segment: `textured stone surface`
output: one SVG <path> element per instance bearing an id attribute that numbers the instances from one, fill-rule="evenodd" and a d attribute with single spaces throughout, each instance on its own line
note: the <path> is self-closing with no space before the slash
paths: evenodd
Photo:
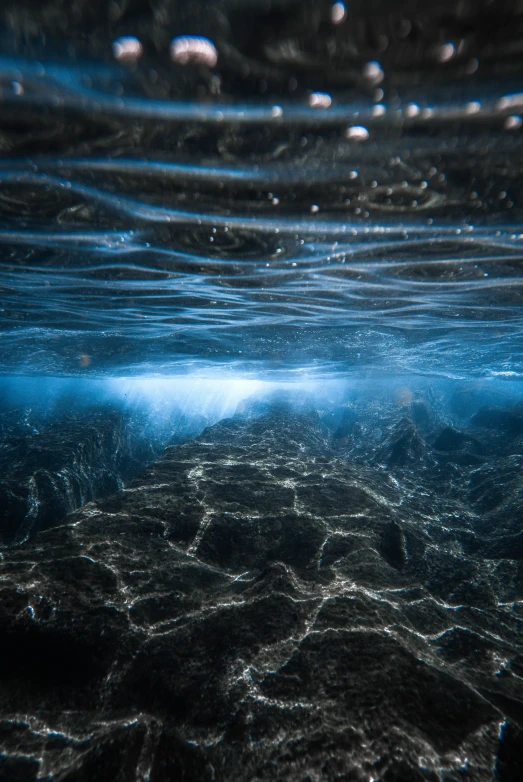
<path id="1" fill-rule="evenodd" d="M 92 499 L 108 495 L 122 488 L 129 479 L 157 457 L 175 432 L 180 436 L 185 433 L 194 434 L 202 430 L 205 424 L 202 416 L 196 416 L 190 423 L 176 408 L 166 418 L 163 428 L 152 426 L 146 414 L 137 412 L 133 415 L 119 411 L 109 405 L 66 411 L 53 411 L 16 409 L 0 413 L 0 546 L 21 541 L 41 530 L 53 526 L 70 512 Z"/>
<path id="2" fill-rule="evenodd" d="M 408 410 L 383 425 L 382 435 L 366 461 L 357 457 L 366 425 L 349 414 L 329 430 L 314 410 L 277 402 L 266 407 L 247 406 L 243 413 L 207 429 L 196 440 L 171 447 L 124 491 L 75 511 L 63 524 L 2 555 L 0 562 L 0 781 L 213 780 L 339 780 L 512 782 L 520 777 L 523 702 L 521 517 L 520 434 L 502 431 L 490 438 L 491 414 L 481 416 L 446 452 L 429 445 L 449 436 L 444 424 L 415 424 Z M 463 458 L 472 442 L 489 450 L 478 465 Z"/>
<path id="3" fill-rule="evenodd" d="M 0 542 L 4 544 L 22 540 L 32 532 L 45 528 L 92 498 L 116 491 L 122 486 L 122 475 L 131 460 L 131 437 L 122 414 L 107 410 L 92 410 L 80 414 L 66 415 L 58 422 L 40 421 L 39 427 L 11 433 L 0 446 Z"/>

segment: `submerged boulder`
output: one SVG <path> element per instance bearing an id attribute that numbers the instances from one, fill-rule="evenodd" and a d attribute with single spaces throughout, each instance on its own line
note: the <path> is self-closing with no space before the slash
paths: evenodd
<path id="1" fill-rule="evenodd" d="M 482 428 L 490 430 L 500 430 L 506 435 L 515 437 L 523 435 L 523 409 L 519 406 L 512 408 L 505 408 L 492 406 L 482 407 L 471 419 L 471 425 L 478 428 Z"/>
<path id="2" fill-rule="evenodd" d="M 56 525 L 69 513 L 92 499 L 103 497 L 118 491 L 129 480 L 159 455 L 168 440 L 182 432 L 193 436 L 205 426 L 202 420 L 190 421 L 182 419 L 176 410 L 164 423 L 162 427 L 152 425 L 146 415 L 136 413 L 130 416 L 107 405 L 66 412 L 56 411 L 47 415 L 31 416 L 37 425 L 29 425 L 21 410 L 17 415 L 4 415 L 11 427 L 4 426 L 6 436 L 0 445 L 0 546 L 19 542 L 40 531 Z"/>
<path id="3" fill-rule="evenodd" d="M 409 418 L 403 417 L 386 438 L 384 443 L 379 448 L 375 458 L 377 462 L 382 463 L 390 467 L 398 467 L 415 466 L 427 456 L 427 447 L 416 426 Z"/>
<path id="4" fill-rule="evenodd" d="M 440 431 L 434 442 L 434 448 L 439 451 L 447 451 L 454 452 L 464 449 L 470 439 L 466 434 L 462 433 L 449 426 Z"/>
<path id="5" fill-rule="evenodd" d="M 0 459 L 3 474 L 0 480 L 0 543 L 7 544 L 25 539 L 29 535 L 57 523 L 68 513 L 93 498 L 111 493 L 121 488 L 126 466 L 123 462 L 124 454 L 131 458 L 131 441 L 123 415 L 110 410 L 90 410 L 80 415 L 67 415 L 37 431 L 13 438 L 5 442 L 0 452 Z"/>

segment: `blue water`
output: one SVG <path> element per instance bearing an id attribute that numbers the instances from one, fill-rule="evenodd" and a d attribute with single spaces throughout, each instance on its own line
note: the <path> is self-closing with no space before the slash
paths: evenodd
<path id="1" fill-rule="evenodd" d="M 428 76 L 407 79 L 401 59 L 384 72 L 378 85 L 331 74 L 318 80 L 322 58 L 307 72 L 297 53 L 280 70 L 260 75 L 244 51 L 237 62 L 224 44 L 218 68 L 168 63 L 168 40 L 156 40 L 154 56 L 143 33 L 144 58 L 133 62 L 115 59 L 115 36 L 94 32 L 90 45 L 77 35 L 74 55 L 49 34 L 22 44 L 5 34 L 0 69 L 2 96 L 0 186 L 0 372 L 5 375 L 90 376 L 170 376 L 183 374 L 281 380 L 407 373 L 458 378 L 519 378 L 522 373 L 521 249 L 523 240 L 519 163 L 521 153 L 517 65 L 497 75 L 496 54 L 477 62 L 473 48 L 435 49 Z M 319 37 L 340 58 L 340 25 Z M 327 108 L 315 108 L 311 95 L 331 101 Z M 288 50 L 279 41 L 280 60 Z"/>

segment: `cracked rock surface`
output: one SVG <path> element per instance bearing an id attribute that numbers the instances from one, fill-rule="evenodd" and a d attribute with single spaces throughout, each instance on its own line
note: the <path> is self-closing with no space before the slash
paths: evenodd
<path id="1" fill-rule="evenodd" d="M 43 416 L 42 411 L 13 410 L 0 413 L 0 547 L 20 542 L 41 530 L 54 526 L 69 513 L 90 500 L 106 496 L 122 488 L 125 482 L 157 458 L 170 438 L 162 431 L 152 427 L 146 416 L 125 414 L 108 406 L 100 406 Z M 205 426 L 197 417 L 190 424 L 174 409 L 165 424 L 166 431 L 177 431 L 178 436 L 187 432 L 194 435 L 191 425 L 199 432 Z"/>
<path id="2" fill-rule="evenodd" d="M 119 493 L 84 506 L 22 546 L 4 551 L 0 562 L 0 780 L 30 782 L 217 780 L 319 780 L 470 782 L 519 780 L 523 755 L 523 551 L 521 517 L 521 431 L 500 427 L 501 412 L 484 409 L 463 433 L 443 425 L 422 428 L 428 417 L 413 409 L 390 425 L 369 459 L 355 458 L 357 426 L 345 415 L 346 432 L 329 432 L 313 409 L 276 402 L 261 410 L 251 409 L 208 428 L 196 440 L 168 447 L 162 457 Z"/>

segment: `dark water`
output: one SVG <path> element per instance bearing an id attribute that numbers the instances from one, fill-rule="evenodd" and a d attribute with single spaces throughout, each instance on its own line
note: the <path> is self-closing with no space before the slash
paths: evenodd
<path id="1" fill-rule="evenodd" d="M 3 9 L 1 149 L 1 366 L 4 374 L 168 374 L 221 367 L 240 373 L 402 371 L 469 376 L 518 376 L 521 372 L 521 168 L 520 13 L 509 4 L 489 3 L 477 9 L 449 4 L 378 5 L 372 14 L 362 3 L 345 8 L 345 20 L 334 25 L 330 4 L 221 2 L 185 4 L 76 3 L 70 10 L 8 2 Z M 220 51 L 217 67 L 171 61 L 170 41 L 187 33 L 208 37 Z M 114 58 L 130 35 L 144 50 L 140 58 Z"/>
<path id="2" fill-rule="evenodd" d="M 292 780 L 298 782 L 519 782 L 523 777 L 523 482 L 523 261 L 523 6 L 514 0 L 299 2 L 294 0 L 4 1 L 0 10 L 0 782 L 131 782 Z"/>

